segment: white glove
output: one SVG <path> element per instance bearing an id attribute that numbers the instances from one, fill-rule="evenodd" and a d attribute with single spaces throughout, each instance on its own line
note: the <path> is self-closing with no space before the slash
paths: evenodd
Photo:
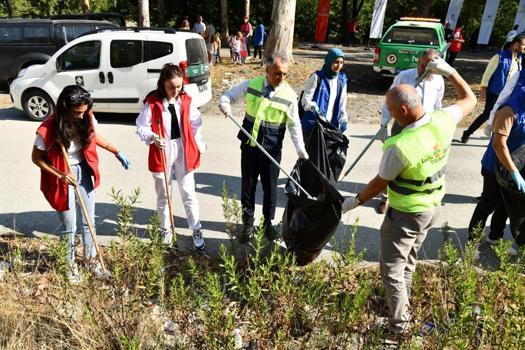
<path id="1" fill-rule="evenodd" d="M 448 77 L 456 72 L 456 70 L 450 66 L 447 62 L 440 57 L 435 57 L 427 64 L 427 69 L 434 73 L 441 75 L 448 78 Z"/>
<path id="2" fill-rule="evenodd" d="M 343 214 L 355 208 L 360 205 L 358 195 L 354 196 L 356 197 L 352 197 L 346 198 L 342 205 L 342 212 Z"/>
<path id="3" fill-rule="evenodd" d="M 382 125 L 378 135 L 378 140 L 380 140 L 383 144 L 389 136 L 388 130 L 388 126 L 384 126 Z"/>
<path id="4" fill-rule="evenodd" d="M 311 102 L 310 111 L 316 114 L 319 114 L 320 112 L 320 110 L 318 106 L 315 102 Z"/>
<path id="5" fill-rule="evenodd" d="M 219 107 L 222 112 L 225 116 L 231 115 L 232 113 L 231 103 L 224 102 L 220 104 L 219 103 Z"/>
<path id="6" fill-rule="evenodd" d="M 163 139 L 158 135 L 154 133 L 153 134 L 151 137 L 151 139 L 156 146 L 161 149 L 164 149 L 165 145 L 165 143 Z"/>
<path id="7" fill-rule="evenodd" d="M 297 151 L 298 157 L 302 159 L 306 159 L 305 160 L 309 159 L 309 156 L 306 150 L 305 149 L 301 149 Z"/>
<path id="8" fill-rule="evenodd" d="M 200 154 L 204 154 L 205 153 L 207 149 L 207 145 L 203 142 L 201 141 L 197 141 L 197 146 Z"/>

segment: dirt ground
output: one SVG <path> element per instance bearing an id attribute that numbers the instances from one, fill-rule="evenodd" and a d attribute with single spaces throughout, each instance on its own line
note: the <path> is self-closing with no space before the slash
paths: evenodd
<path id="1" fill-rule="evenodd" d="M 346 53 L 344 70 L 349 78 L 348 91 L 348 102 L 349 116 L 352 122 L 379 123 L 380 117 L 380 112 L 384 99 L 384 95 L 393 80 L 379 77 L 373 70 L 372 65 L 374 50 L 366 50 L 362 47 L 339 47 Z M 212 68 L 212 78 L 213 100 L 202 111 L 216 113 L 219 96 L 229 88 L 245 79 L 264 74 L 264 69 L 260 67 L 260 59 L 252 60 L 242 66 L 233 66 L 229 61 L 229 54 L 227 50 L 222 50 L 223 62 Z M 288 77 L 289 82 L 298 94 L 302 91 L 310 74 L 321 67 L 327 50 L 331 46 L 325 46 L 315 49 L 308 45 L 302 45 L 293 50 L 295 63 L 291 68 Z M 479 83 L 485 67 L 494 52 L 461 52 L 456 61 L 456 67 L 460 73 L 471 86 L 475 93 L 479 94 Z M 451 84 L 447 83 L 444 101 L 444 106 L 453 103 L 456 94 Z M 474 112 L 462 121 L 462 126 L 468 125 L 482 110 L 484 104 L 478 104 Z M 243 102 L 236 105 L 234 112 L 243 113 Z"/>

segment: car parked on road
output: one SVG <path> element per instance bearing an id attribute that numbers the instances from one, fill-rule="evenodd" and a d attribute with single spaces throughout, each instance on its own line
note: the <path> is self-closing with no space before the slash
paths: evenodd
<path id="1" fill-rule="evenodd" d="M 41 121 L 50 115 L 55 109 L 55 104 L 61 91 L 65 86 L 75 84 L 83 87 L 89 92 L 94 101 L 93 110 L 97 112 L 126 113 L 138 113 L 142 107 L 144 99 L 151 91 L 155 90 L 160 71 L 166 62 L 179 65 L 184 71 L 184 89 L 192 98 L 198 108 L 211 100 L 211 82 L 209 76 L 209 64 L 204 39 L 198 34 L 185 31 L 127 28 L 115 28 L 84 35 L 71 42 L 59 50 L 44 65 L 34 65 L 20 71 L 18 78 L 13 81 L 10 87 L 10 92 L 15 108 L 25 111 L 30 119 Z"/>
<path id="2" fill-rule="evenodd" d="M 0 52 L 2 52 L 2 60 L 0 60 L 0 90 L 6 91 L 11 81 L 16 78 L 20 70 L 34 64 L 43 64 L 59 49 L 68 43 L 84 33 L 103 28 L 113 28 L 118 26 L 110 22 L 98 20 L 74 19 L 18 19 L 0 19 Z"/>
<path id="3" fill-rule="evenodd" d="M 378 46 L 375 50 L 373 68 L 375 72 L 385 77 L 393 77 L 403 70 L 415 68 L 422 51 L 428 48 L 433 48 L 442 53 L 447 46 L 445 38 L 443 26 L 438 19 L 409 17 L 402 17 L 399 21 L 392 25 L 386 32 L 381 39 Z"/>

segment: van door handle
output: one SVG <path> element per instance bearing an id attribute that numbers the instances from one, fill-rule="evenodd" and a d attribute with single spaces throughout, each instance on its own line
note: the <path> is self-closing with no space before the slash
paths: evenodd
<path id="1" fill-rule="evenodd" d="M 105 82 L 105 77 L 103 72 L 99 72 L 99 80 L 101 84 L 104 84 Z"/>
<path id="2" fill-rule="evenodd" d="M 111 84 L 113 84 L 113 76 L 112 72 L 108 72 L 108 82 Z"/>

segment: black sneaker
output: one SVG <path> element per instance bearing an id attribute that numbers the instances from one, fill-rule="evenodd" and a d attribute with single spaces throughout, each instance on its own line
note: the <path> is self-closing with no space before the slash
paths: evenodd
<path id="1" fill-rule="evenodd" d="M 265 226 L 264 234 L 265 236 L 270 242 L 275 240 L 277 236 L 277 232 L 274 227 L 274 226 L 270 224 Z"/>
<path id="2" fill-rule="evenodd" d="M 252 225 L 246 224 L 244 226 L 243 224 L 243 229 L 240 236 L 239 237 L 239 243 L 243 245 L 245 245 L 249 243 L 251 232 L 252 234 L 253 227 Z"/>
<path id="3" fill-rule="evenodd" d="M 465 143 L 464 144 L 468 143 L 470 137 L 471 136 L 467 134 L 466 131 L 464 131 L 461 138 L 461 143 Z"/>
<path id="4" fill-rule="evenodd" d="M 203 235 L 202 230 L 198 229 L 200 230 L 194 230 L 193 233 L 193 242 L 195 250 L 199 251 L 203 251 L 205 247 L 205 242 L 203 238 Z"/>

